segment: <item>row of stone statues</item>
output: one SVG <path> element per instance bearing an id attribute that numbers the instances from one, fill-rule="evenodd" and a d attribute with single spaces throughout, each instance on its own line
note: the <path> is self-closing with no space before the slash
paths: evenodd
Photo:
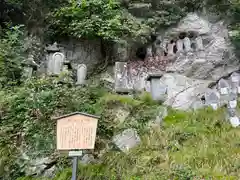
<path id="1" fill-rule="evenodd" d="M 176 54 L 186 53 L 196 51 L 203 51 L 204 49 L 203 40 L 201 36 L 198 36 L 194 39 L 187 37 L 181 38 L 183 39 L 178 38 L 177 40 L 173 40 L 169 42 L 165 43 L 166 42 L 160 43 L 157 40 L 154 45 L 156 50 L 155 54 L 159 56 L 163 56 L 165 51 L 165 55 L 169 56 L 173 56 Z M 147 56 L 151 57 L 152 55 L 153 57 L 153 49 L 150 47 L 148 47 L 147 50 Z M 193 45 L 194 43 L 194 48 L 192 47 Z M 157 42 L 159 43 L 156 43 Z"/>
<path id="2" fill-rule="evenodd" d="M 72 66 L 70 62 L 66 60 L 65 56 L 64 54 L 60 52 L 59 48 L 57 47 L 57 43 L 54 43 L 53 45 L 46 48 L 47 53 L 46 58 L 46 66 L 47 64 L 46 70 L 46 74 L 50 76 L 59 76 L 62 72 L 66 72 L 70 70 L 75 69 L 77 72 L 77 80 L 76 84 L 78 85 L 85 84 L 85 82 L 87 74 L 87 66 L 84 64 L 79 64 L 75 67 L 72 68 L 71 65 Z M 29 78 L 33 75 L 33 71 L 37 71 L 39 67 L 40 66 L 35 63 L 32 55 L 29 55 L 29 57 L 25 63 L 24 64 L 24 72 L 23 76 L 27 78 Z"/>

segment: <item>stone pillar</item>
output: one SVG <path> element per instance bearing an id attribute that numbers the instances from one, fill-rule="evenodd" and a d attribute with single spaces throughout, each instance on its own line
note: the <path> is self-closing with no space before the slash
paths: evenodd
<path id="1" fill-rule="evenodd" d="M 202 37 L 200 36 L 199 36 L 195 39 L 196 49 L 197 51 L 201 51 L 204 50 Z"/>
<path id="2" fill-rule="evenodd" d="M 77 68 L 77 83 L 75 84 L 80 85 L 86 84 L 85 83 L 85 82 L 87 74 L 87 66 L 84 64 L 79 64 Z"/>
<path id="3" fill-rule="evenodd" d="M 164 88 L 161 84 L 160 80 L 162 76 L 162 74 L 150 74 L 149 76 L 148 74 L 147 81 L 150 81 L 150 89 L 153 100 L 154 100 L 158 101 L 163 100 L 167 90 L 165 86 Z"/>
<path id="4" fill-rule="evenodd" d="M 240 90 L 238 87 L 239 87 L 240 78 L 240 74 L 236 72 L 233 72 L 230 77 L 232 88 L 232 93 L 233 91 L 236 95 L 237 94 L 240 92 L 237 90 Z"/>
<path id="5" fill-rule="evenodd" d="M 187 37 L 186 36 L 183 40 L 184 48 L 185 48 L 185 52 L 189 52 L 192 51 L 191 44 L 191 42 L 189 38 Z"/>
<path id="6" fill-rule="evenodd" d="M 114 74 L 115 72 L 115 91 L 119 93 L 128 93 L 130 89 L 129 90 L 128 83 L 127 67 L 127 63 L 125 62 L 116 62 L 115 65 Z"/>

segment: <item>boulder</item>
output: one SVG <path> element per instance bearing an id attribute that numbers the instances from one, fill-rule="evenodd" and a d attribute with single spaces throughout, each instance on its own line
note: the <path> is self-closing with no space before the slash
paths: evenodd
<path id="1" fill-rule="evenodd" d="M 200 97 L 204 94 L 208 87 L 208 85 L 212 82 L 205 80 L 201 80 L 189 78 L 180 74 L 172 73 L 165 73 L 161 79 L 162 83 L 166 85 L 167 87 L 167 99 L 164 103 L 165 105 L 170 106 L 177 109 L 186 110 L 190 109 L 195 103 L 200 101 Z M 197 106 L 200 107 L 202 106 Z"/>
<path id="2" fill-rule="evenodd" d="M 141 143 L 141 140 L 136 130 L 134 129 L 127 129 L 125 130 L 119 134 L 117 134 L 117 135 L 113 137 L 113 143 L 122 151 L 126 153 L 131 149 L 135 147 Z"/>

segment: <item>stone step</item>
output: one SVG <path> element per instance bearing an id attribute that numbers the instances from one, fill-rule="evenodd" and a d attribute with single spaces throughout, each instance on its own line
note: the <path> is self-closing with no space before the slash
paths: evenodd
<path id="1" fill-rule="evenodd" d="M 129 5 L 128 11 L 133 15 L 137 17 L 141 17 L 145 18 L 149 16 L 149 13 L 151 9 L 151 4 L 149 3 L 133 3 Z"/>

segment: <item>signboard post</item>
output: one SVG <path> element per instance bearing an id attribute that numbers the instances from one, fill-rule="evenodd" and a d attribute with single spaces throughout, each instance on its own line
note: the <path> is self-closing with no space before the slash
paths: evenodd
<path id="1" fill-rule="evenodd" d="M 74 158 L 73 159 L 72 180 L 77 180 L 78 158 L 78 157 L 82 156 L 82 150 L 87 149 L 94 149 L 96 135 L 97 125 L 99 117 L 92 115 L 84 113 L 77 112 L 75 113 L 69 114 L 53 119 L 57 120 L 57 149 L 61 151 L 65 151 L 65 150 L 69 151 L 69 156 Z"/>

